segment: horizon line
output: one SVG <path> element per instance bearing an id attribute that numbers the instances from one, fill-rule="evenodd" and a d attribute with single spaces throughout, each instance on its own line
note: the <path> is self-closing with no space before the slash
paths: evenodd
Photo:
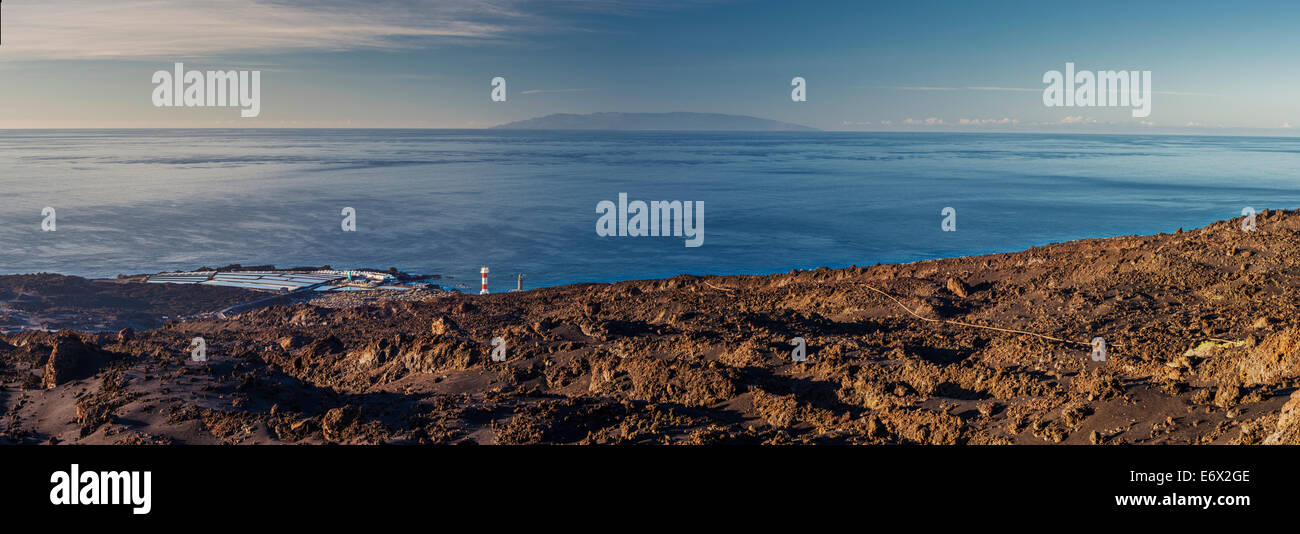
<path id="1" fill-rule="evenodd" d="M 333 127 L 312 126 L 294 127 L 270 126 L 234 126 L 228 127 L 204 126 L 127 127 L 96 126 L 92 127 L 58 127 L 0 128 L 0 132 L 49 131 L 83 131 L 87 130 L 108 131 L 185 130 L 417 130 L 425 131 L 456 130 L 514 132 L 618 132 L 624 133 L 647 132 L 676 133 L 714 133 L 815 134 L 821 133 L 838 134 L 868 133 L 873 134 L 962 134 L 981 135 L 1004 134 L 1035 135 L 1106 135 L 1196 137 L 1300 137 L 1300 131 L 1284 128 L 1248 127 L 1224 127 L 1222 133 L 1127 132 L 1107 131 L 1062 131 L 956 130 L 944 129 L 922 130 L 845 130 L 812 128 L 804 130 L 691 130 L 669 129 L 596 129 L 500 128 L 495 126 L 483 127 L 450 127 L 390 126 L 356 127 L 341 126 Z M 1232 133 L 1231 130 L 1282 130 L 1291 134 Z"/>

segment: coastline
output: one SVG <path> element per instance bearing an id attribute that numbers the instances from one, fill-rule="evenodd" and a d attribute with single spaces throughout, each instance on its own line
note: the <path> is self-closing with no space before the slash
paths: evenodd
<path id="1" fill-rule="evenodd" d="M 1300 379 L 1300 332 L 1297 328 L 1300 276 L 1291 273 L 1300 243 L 1300 212 L 1264 211 L 1254 232 L 1243 232 L 1238 218 L 1179 233 L 1078 240 L 1009 253 L 770 275 L 691 276 L 599 284 L 581 284 L 486 295 L 448 294 L 416 302 L 380 299 L 353 307 L 273 306 L 228 317 L 169 322 L 154 330 L 93 333 L 29 331 L 0 335 L 6 408 L 18 419 L 0 438 L 1 443 L 672 443 L 1157 444 L 1300 443 L 1299 423 L 1284 410 Z M 206 339 L 209 361 L 187 362 L 193 337 Z M 805 339 L 807 361 L 792 362 L 790 339 Z M 1105 338 L 1106 361 L 1090 358 L 1090 341 Z M 507 341 L 506 362 L 491 359 L 496 336 Z M 75 422 L 49 416 L 69 410 L 79 414 Z"/>

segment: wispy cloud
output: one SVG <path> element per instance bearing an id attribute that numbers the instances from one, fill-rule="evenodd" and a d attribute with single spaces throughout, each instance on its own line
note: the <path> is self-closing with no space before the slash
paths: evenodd
<path id="1" fill-rule="evenodd" d="M 1028 88 L 1008 87 L 986 86 L 969 86 L 964 89 L 979 91 L 990 91 L 1013 92 L 1042 92 L 1044 88 Z"/>
<path id="2" fill-rule="evenodd" d="M 638 16 L 682 6 L 683 2 L 654 3 L 629 0 L 611 0 L 592 2 L 528 2 L 521 0 L 474 1 L 470 0 L 329 0 L 294 2 L 283 0 L 212 0 L 167 2 L 155 0 L 12 0 L 4 3 L 4 48 L 1 60 L 149 58 L 203 57 L 234 53 L 285 52 L 305 50 L 397 49 L 424 46 L 437 41 L 518 39 L 525 34 L 574 29 L 562 19 L 570 14 L 587 12 Z"/>
<path id="3" fill-rule="evenodd" d="M 259 0 L 209 0 L 201 2 L 163 2 L 148 0 L 65 0 L 57 2 L 34 0 L 12 0 L 4 5 L 6 30 L 3 59 L 93 59 L 147 57 L 190 57 L 242 52 L 407 47 L 413 38 L 491 38 L 501 35 L 512 23 L 519 24 L 523 15 L 506 9 L 488 9 L 485 15 L 472 15 L 467 2 L 362 5 L 331 2 L 293 4 Z"/>
<path id="4" fill-rule="evenodd" d="M 1166 95 L 1189 96 L 1214 97 L 1218 97 L 1222 95 L 1212 93 L 1194 92 L 1172 91 L 1151 91 L 1155 94 Z"/>
<path id="5" fill-rule="evenodd" d="M 868 86 L 868 88 L 900 90 L 905 91 L 985 91 L 1008 92 L 1043 92 L 1047 87 L 1033 88 L 990 86 L 966 86 L 956 87 L 934 86 Z M 1212 93 L 1177 91 L 1152 91 L 1152 94 L 1186 96 L 1217 97 L 1221 95 Z"/>
<path id="6" fill-rule="evenodd" d="M 1097 124 L 1098 120 L 1091 118 L 1086 118 L 1082 116 L 1068 116 L 1061 119 L 1058 124 Z"/>
<path id="7" fill-rule="evenodd" d="M 930 86 L 862 86 L 862 88 L 889 89 L 908 91 L 955 91 L 960 90 L 960 88 L 954 87 Z"/>
<path id="8" fill-rule="evenodd" d="M 566 89 L 532 89 L 523 91 L 520 93 L 526 95 L 531 94 L 559 93 L 578 92 L 594 91 L 599 89 L 595 88 L 568 88 Z"/>
<path id="9" fill-rule="evenodd" d="M 998 119 L 972 119 L 962 118 L 958 120 L 958 124 L 963 125 L 1015 125 L 1020 123 L 1019 119 L 1004 118 Z"/>
<path id="10" fill-rule="evenodd" d="M 947 126 L 951 125 L 964 126 L 1012 126 L 1020 124 L 1019 120 L 1005 117 L 1000 119 L 992 118 L 983 119 L 975 118 L 961 118 L 951 122 L 939 117 L 930 117 L 923 119 L 906 118 L 900 123 L 905 126 Z M 882 121 L 881 124 L 886 125 L 894 124 L 890 121 Z"/>
<path id="11" fill-rule="evenodd" d="M 884 89 L 907 91 L 962 91 L 967 90 L 990 91 L 1026 91 L 1041 92 L 1041 89 L 1000 87 L 986 86 L 964 86 L 960 87 L 954 86 L 951 87 L 947 86 L 864 86 L 865 88 Z"/>

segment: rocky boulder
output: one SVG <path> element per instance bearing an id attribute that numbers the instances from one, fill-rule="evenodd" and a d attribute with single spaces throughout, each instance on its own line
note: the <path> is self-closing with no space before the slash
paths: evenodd
<path id="1" fill-rule="evenodd" d="M 1300 445 L 1300 391 L 1293 393 L 1289 401 L 1282 407 L 1275 432 L 1263 441 L 1264 445 Z"/>
<path id="2" fill-rule="evenodd" d="M 1247 386 L 1275 383 L 1280 380 L 1300 376 L 1300 329 L 1292 327 L 1269 335 L 1255 347 L 1251 348 L 1247 355 L 1238 362 L 1239 370 Z"/>
<path id="3" fill-rule="evenodd" d="M 954 295 L 960 298 L 966 298 L 969 294 L 969 287 L 960 279 L 953 277 L 949 277 L 946 281 L 946 289 Z"/>
<path id="4" fill-rule="evenodd" d="M 86 343 L 74 333 L 65 331 L 59 333 L 44 369 L 42 384 L 44 388 L 50 389 L 67 382 L 92 376 L 107 363 L 111 360 L 111 355 L 91 344 Z"/>

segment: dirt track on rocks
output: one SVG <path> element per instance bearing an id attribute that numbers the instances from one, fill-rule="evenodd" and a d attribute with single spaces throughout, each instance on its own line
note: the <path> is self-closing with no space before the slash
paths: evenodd
<path id="1" fill-rule="evenodd" d="M 1 443 L 541 443 L 1150 444 L 1300 443 L 1300 397 L 1287 403 L 1300 381 L 1300 213 L 1264 212 L 1255 232 L 1243 232 L 1238 219 L 1174 234 L 1083 240 L 1005 254 L 761 276 L 679 276 L 667 279 L 575 285 L 485 296 L 457 295 L 338 308 L 301 304 L 260 309 L 229 318 L 183 322 L 133 334 L 25 332 L 5 335 L 0 345 Z M 193 337 L 206 339 L 209 362 L 188 362 Z M 806 339 L 807 361 L 792 362 L 790 339 Z M 1089 340 L 1104 337 L 1108 359 L 1093 362 Z M 507 361 L 493 362 L 491 339 L 505 338 Z M 1005 331 L 1030 331 L 1063 341 Z"/>

